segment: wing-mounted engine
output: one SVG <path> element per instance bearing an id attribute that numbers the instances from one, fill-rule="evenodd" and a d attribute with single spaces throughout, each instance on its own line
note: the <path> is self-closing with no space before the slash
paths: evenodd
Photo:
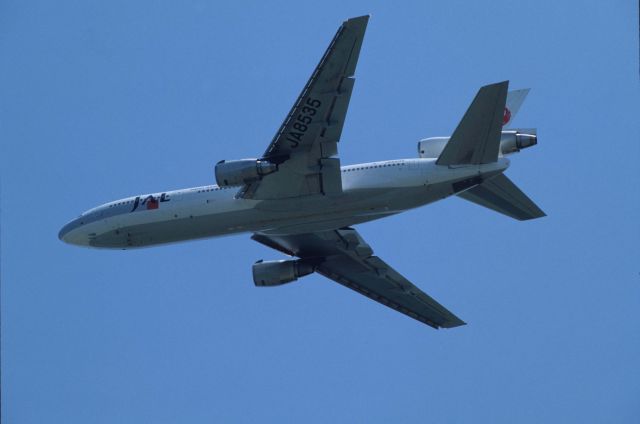
<path id="1" fill-rule="evenodd" d="M 303 276 L 310 274 L 315 271 L 315 266 L 308 261 L 291 259 L 289 260 L 265 261 L 260 260 L 253 265 L 252 270 L 254 282 L 255 286 L 276 286 L 292 282 Z"/>
<path id="2" fill-rule="evenodd" d="M 506 155 L 518 152 L 522 149 L 530 147 L 537 144 L 537 130 L 532 128 L 530 129 L 522 129 L 506 130 L 501 133 L 500 151 L 502 155 Z M 440 156 L 450 137 L 432 137 L 418 141 L 418 152 L 420 158 L 431 158 L 436 159 Z"/>
<path id="3" fill-rule="evenodd" d="M 265 176 L 278 170 L 277 165 L 266 160 L 258 159 L 244 159 L 240 160 L 227 161 L 223 160 L 217 163 L 215 167 L 215 173 L 216 181 L 219 186 L 238 186 L 253 182 L 261 179 Z"/>

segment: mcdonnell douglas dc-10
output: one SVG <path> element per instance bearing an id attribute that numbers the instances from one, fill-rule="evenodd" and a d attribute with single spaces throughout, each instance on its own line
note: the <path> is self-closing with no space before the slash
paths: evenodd
<path id="1" fill-rule="evenodd" d="M 529 90 L 508 91 L 508 81 L 487 85 L 480 89 L 452 135 L 421 140 L 418 144 L 418 158 L 393 160 L 342 166 L 338 157 L 338 146 L 354 84 L 354 75 L 368 19 L 364 16 L 347 20 L 342 24 L 289 113 L 264 153 L 258 158 L 217 162 L 215 166 L 215 185 L 134 196 L 104 204 L 85 212 L 62 228 L 58 238 L 68 243 L 89 247 L 126 249 L 245 232 L 252 233 L 252 239 L 287 255 L 289 259 L 257 262 L 252 266 L 255 286 L 275 286 L 291 282 L 305 275 L 316 272 L 374 300 L 435 328 L 450 328 L 466 324 L 378 257 L 353 226 L 392 215 L 455 195 L 519 220 L 538 218 L 546 215 L 503 174 L 510 164 L 506 156 L 537 144 L 536 129 L 507 129 Z"/>

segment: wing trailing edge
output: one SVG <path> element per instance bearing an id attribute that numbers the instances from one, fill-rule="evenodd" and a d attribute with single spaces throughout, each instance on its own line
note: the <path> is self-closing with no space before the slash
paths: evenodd
<path id="1" fill-rule="evenodd" d="M 315 263 L 314 270 L 318 273 L 377 302 L 434 328 L 452 328 L 465 325 L 463 321 L 415 285 L 378 257 L 373 255 L 373 250 L 357 231 L 351 228 L 343 228 L 337 230 L 279 236 L 273 236 L 257 233 L 252 236 L 253 240 L 284 253 Z"/>

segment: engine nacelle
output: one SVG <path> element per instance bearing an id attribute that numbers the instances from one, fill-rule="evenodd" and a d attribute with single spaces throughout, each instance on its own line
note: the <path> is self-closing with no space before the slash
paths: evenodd
<path id="1" fill-rule="evenodd" d="M 217 163 L 215 167 L 215 175 L 216 181 L 219 186 L 236 186 L 245 184 L 260 179 L 264 176 L 277 171 L 277 165 L 265 160 L 253 159 L 244 159 L 240 160 L 227 161 L 223 160 Z"/>
<path id="2" fill-rule="evenodd" d="M 514 130 L 502 131 L 500 146 L 500 152 L 504 155 L 519 152 L 520 150 L 537 144 L 537 140 L 536 129 L 518 129 Z M 418 149 L 419 157 L 424 158 L 438 158 L 444 149 L 450 137 L 432 137 L 418 141 Z"/>
<path id="3" fill-rule="evenodd" d="M 253 265 L 252 269 L 254 284 L 257 286 L 275 286 L 284 284 L 295 281 L 300 277 L 307 275 L 314 272 L 314 266 L 307 262 L 300 260 L 291 260 L 265 261 L 260 260 Z"/>
<path id="4" fill-rule="evenodd" d="M 520 150 L 537 144 L 537 137 L 535 129 L 531 129 L 527 130 L 521 130 L 503 131 L 502 134 L 500 146 L 500 150 L 503 155 L 519 152 Z"/>
<path id="5" fill-rule="evenodd" d="M 446 145 L 450 137 L 432 137 L 418 141 L 418 152 L 420 158 L 438 158 Z"/>

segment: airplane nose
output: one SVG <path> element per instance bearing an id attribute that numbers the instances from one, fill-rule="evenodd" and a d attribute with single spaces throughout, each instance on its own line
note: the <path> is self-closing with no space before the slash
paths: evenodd
<path id="1" fill-rule="evenodd" d="M 64 237 L 68 234 L 69 230 L 69 224 L 67 224 L 61 228 L 58 234 L 59 241 L 60 240 L 65 242 Z"/>
<path id="2" fill-rule="evenodd" d="M 88 245 L 88 239 L 82 233 L 79 229 L 82 225 L 79 218 L 68 223 L 62 227 L 58 234 L 58 238 L 62 241 L 66 243 L 78 245 Z"/>
<path id="3" fill-rule="evenodd" d="M 67 243 L 69 242 L 67 238 L 69 234 L 73 229 L 77 227 L 77 225 L 75 225 L 76 221 L 75 220 L 70 222 L 60 229 L 60 231 L 58 234 L 58 239 Z"/>

